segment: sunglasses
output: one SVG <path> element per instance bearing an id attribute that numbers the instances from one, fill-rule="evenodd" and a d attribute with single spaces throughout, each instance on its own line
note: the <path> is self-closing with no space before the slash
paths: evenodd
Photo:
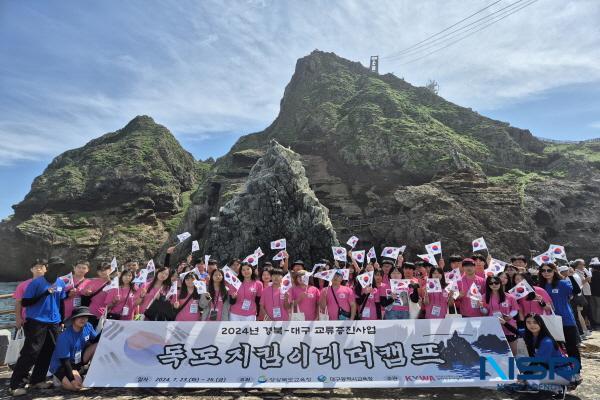
<path id="1" fill-rule="evenodd" d="M 553 272 L 553 270 L 551 269 L 540 269 L 540 272 L 543 273 Z"/>
<path id="2" fill-rule="evenodd" d="M 502 283 L 498 281 L 493 281 L 495 282 L 490 282 L 490 285 L 499 285 Z"/>

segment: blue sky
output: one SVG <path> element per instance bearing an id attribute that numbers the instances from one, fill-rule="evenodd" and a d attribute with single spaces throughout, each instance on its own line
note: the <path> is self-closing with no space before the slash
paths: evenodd
<path id="1" fill-rule="evenodd" d="M 366 64 L 371 54 L 381 55 L 380 72 L 391 72 L 420 87 L 431 77 L 440 83 L 440 95 L 454 102 L 548 138 L 579 140 L 600 136 L 600 1 L 541 0 L 455 45 L 412 63 L 413 57 L 393 58 L 394 54 L 493 2 L 489 1 L 291 1 L 126 1 L 106 0 L 101 2 L 4 0 L 0 4 L 0 219 L 12 213 L 10 205 L 22 200 L 35 176 L 39 175 L 51 159 L 67 149 L 81 146 L 94 137 L 122 127 L 136 115 L 146 114 L 168 127 L 197 159 L 223 155 L 240 135 L 264 129 L 276 117 L 282 93 L 294 70 L 296 60 L 317 48 Z M 502 0 L 479 16 L 506 6 L 518 0 Z"/>

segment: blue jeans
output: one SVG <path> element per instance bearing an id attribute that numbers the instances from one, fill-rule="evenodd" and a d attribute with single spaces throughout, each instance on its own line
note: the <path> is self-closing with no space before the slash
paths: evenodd
<path id="1" fill-rule="evenodd" d="M 409 311 L 396 310 L 392 310 L 388 311 L 386 309 L 384 316 L 384 320 L 392 320 L 405 319 L 409 319 L 410 315 Z"/>

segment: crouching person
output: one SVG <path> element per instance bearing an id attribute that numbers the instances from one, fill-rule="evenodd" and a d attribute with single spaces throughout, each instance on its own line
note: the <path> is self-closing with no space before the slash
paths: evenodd
<path id="1" fill-rule="evenodd" d="M 61 385 L 65 389 L 75 391 L 82 389 L 83 379 L 81 375 L 82 370 L 90 361 L 95 351 L 99 336 L 87 319 L 94 316 L 88 307 L 81 306 L 75 309 L 70 319 L 71 324 L 58 337 L 55 349 L 52 356 L 49 370 L 54 377 L 55 386 Z"/>

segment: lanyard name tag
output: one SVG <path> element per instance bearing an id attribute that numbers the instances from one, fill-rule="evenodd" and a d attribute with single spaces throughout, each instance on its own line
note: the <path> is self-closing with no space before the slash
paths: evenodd
<path id="1" fill-rule="evenodd" d="M 122 309 L 121 315 L 124 316 L 125 316 L 129 314 L 129 308 L 128 306 L 124 306 Z"/>
<path id="2" fill-rule="evenodd" d="M 250 310 L 250 306 L 251 304 L 250 300 L 247 299 L 243 300 L 243 301 L 241 309 L 245 311 L 246 311 Z"/>
<path id="3" fill-rule="evenodd" d="M 441 312 L 441 307 L 439 306 L 432 306 L 431 313 L 431 315 L 436 316 L 440 316 Z"/>
<path id="4" fill-rule="evenodd" d="M 367 307 L 365 307 L 362 312 L 362 317 L 365 318 L 370 318 L 370 313 L 371 309 Z"/>
<path id="5" fill-rule="evenodd" d="M 559 289 L 555 288 L 556 289 L 552 289 L 552 293 L 557 294 L 559 293 Z"/>
<path id="6" fill-rule="evenodd" d="M 471 299 L 471 307 L 474 308 L 479 308 L 479 302 L 476 300 Z"/>
<path id="7" fill-rule="evenodd" d="M 214 310 L 210 310 L 209 316 L 209 320 L 212 321 L 216 321 L 218 315 L 217 310 L 212 309 Z"/>
<path id="8" fill-rule="evenodd" d="M 190 305 L 190 313 L 193 314 L 197 314 L 198 312 L 198 303 L 195 301 L 193 301 Z"/>
<path id="9" fill-rule="evenodd" d="M 81 305 L 81 297 L 77 296 L 79 297 L 74 297 L 73 300 L 73 306 L 74 308 L 82 306 Z"/>
<path id="10" fill-rule="evenodd" d="M 273 318 L 281 318 L 281 309 L 280 307 L 277 307 L 273 308 Z"/>
<path id="11" fill-rule="evenodd" d="M 77 364 L 81 363 L 82 359 L 81 355 L 81 351 L 77 351 L 74 356 L 74 363 Z"/>

